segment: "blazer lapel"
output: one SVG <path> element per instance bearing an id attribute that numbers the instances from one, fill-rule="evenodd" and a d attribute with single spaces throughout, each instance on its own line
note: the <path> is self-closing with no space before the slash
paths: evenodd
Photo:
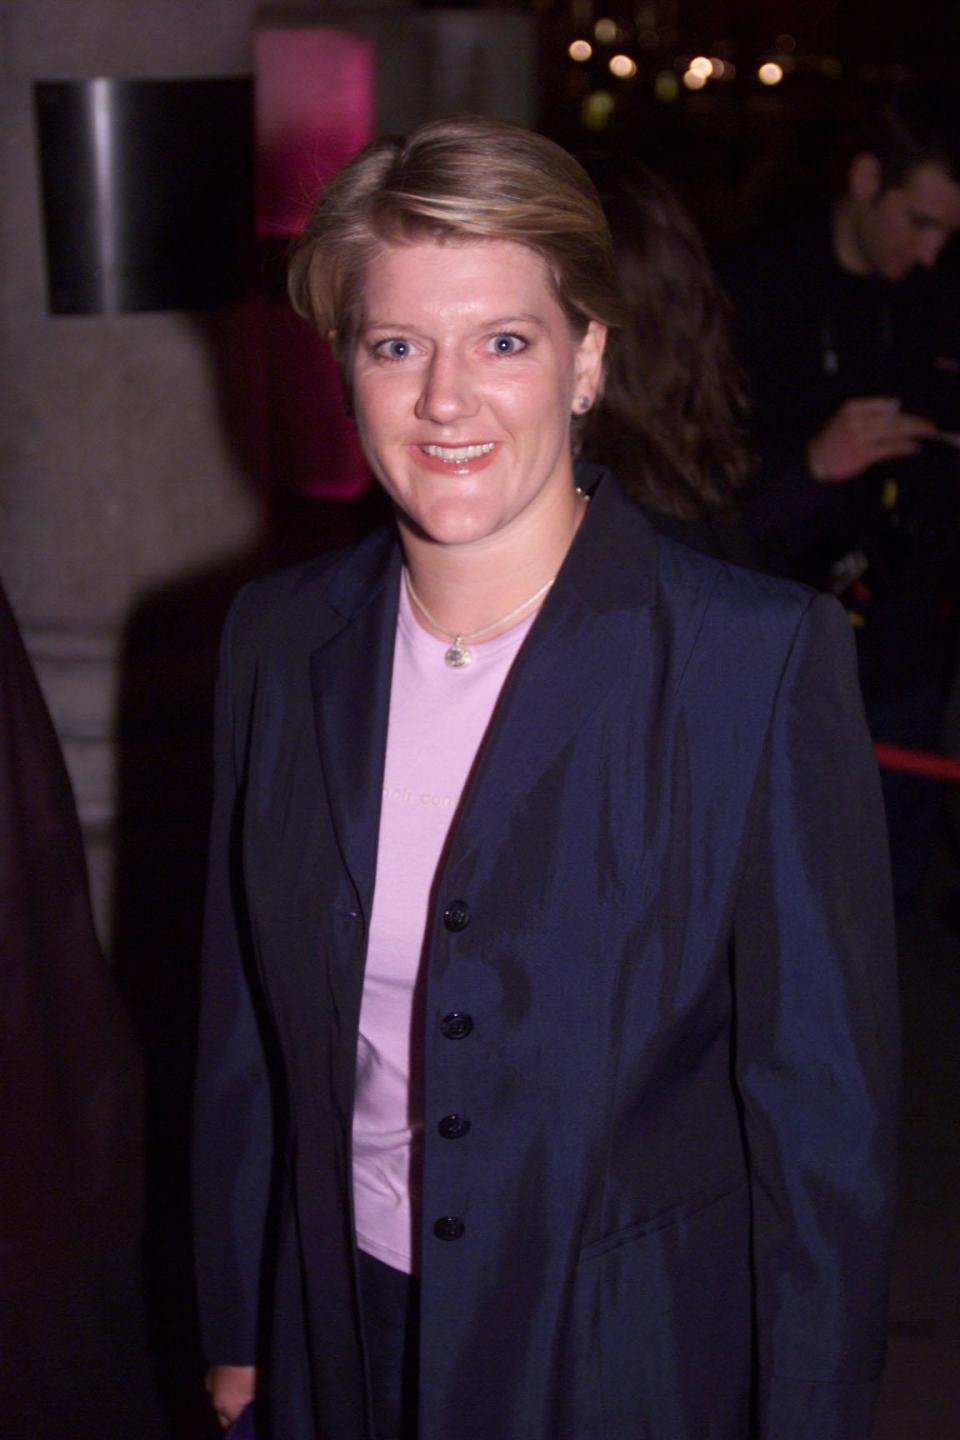
<path id="1" fill-rule="evenodd" d="M 475 766 L 448 849 L 448 864 L 460 864 L 482 841 L 486 832 L 528 792 L 605 696 L 621 674 L 625 656 L 629 655 L 632 669 L 648 672 L 643 694 L 651 708 L 650 723 L 641 729 L 645 739 L 654 734 L 653 712 L 661 690 L 653 625 L 657 549 L 652 530 L 635 507 L 623 498 L 612 479 L 603 479 L 555 584 L 522 649 L 505 686 Z"/>
<path id="2" fill-rule="evenodd" d="M 608 476 L 578 467 L 578 483 L 596 487 L 588 512 L 554 586 L 523 647 L 502 694 L 472 774 L 448 847 L 446 864 L 460 863 L 508 809 L 518 803 L 615 684 L 627 654 L 633 671 L 648 675 L 643 689 L 650 712 L 637 732 L 642 754 L 655 754 L 664 680 L 653 622 L 657 589 L 657 543 L 651 526 Z M 319 751 L 337 837 L 363 913 L 369 919 L 374 885 L 401 565 L 400 547 L 389 531 L 378 532 L 348 557 L 323 597 L 344 623 L 311 657 L 311 676 Z"/>
<path id="3" fill-rule="evenodd" d="M 364 915 L 369 920 L 374 884 L 401 564 L 399 546 L 389 531 L 378 532 L 348 557 L 325 595 L 326 602 L 343 617 L 343 625 L 311 656 L 311 679 L 318 745 L 333 821 L 342 855 Z"/>

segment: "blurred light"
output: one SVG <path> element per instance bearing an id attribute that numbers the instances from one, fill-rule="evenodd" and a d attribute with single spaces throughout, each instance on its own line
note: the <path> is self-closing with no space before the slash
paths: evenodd
<path id="1" fill-rule="evenodd" d="M 597 20 L 594 26 L 594 35 L 597 41 L 602 44 L 612 44 L 618 39 L 619 31 L 616 21 L 608 17 L 604 17 Z"/>
<path id="2" fill-rule="evenodd" d="M 782 80 L 784 76 L 784 72 L 781 66 L 775 62 L 766 62 L 760 66 L 757 73 L 758 77 L 762 84 L 769 87 L 779 84 Z"/>
<path id="3" fill-rule="evenodd" d="M 730 60 L 726 60 L 722 62 L 723 66 L 722 76 L 720 77 L 725 82 L 733 81 L 736 77 L 737 73 L 737 66 Z"/>
<path id="4" fill-rule="evenodd" d="M 656 30 L 652 29 L 645 29 L 638 34 L 637 43 L 642 49 L 651 50 L 657 48 L 660 43 L 660 38 Z"/>
<path id="5" fill-rule="evenodd" d="M 654 95 L 657 100 L 666 103 L 675 102 L 679 93 L 679 85 L 675 73 L 671 70 L 662 70 L 656 77 L 654 83 Z"/>
<path id="6" fill-rule="evenodd" d="M 843 67 L 840 61 L 834 57 L 827 57 L 822 60 L 820 67 L 821 72 L 824 77 L 830 79 L 837 79 L 842 77 Z"/>
<path id="7" fill-rule="evenodd" d="M 609 60 L 609 69 L 614 76 L 621 79 L 629 79 L 635 77 L 637 72 L 637 65 L 632 58 L 624 54 L 616 54 Z"/>
<path id="8" fill-rule="evenodd" d="M 585 97 L 581 109 L 581 116 L 582 122 L 586 128 L 597 131 L 606 129 L 613 118 L 615 110 L 615 101 L 613 95 L 605 91 L 592 91 Z"/>
<path id="9" fill-rule="evenodd" d="M 652 5 L 648 5 L 639 7 L 635 16 L 635 24 L 638 30 L 653 29 L 656 25 L 656 8 Z"/>
<path id="10" fill-rule="evenodd" d="M 576 62 L 585 62 L 589 60 L 593 53 L 592 47 L 588 41 L 581 39 L 577 39 L 572 42 L 568 49 L 568 54 L 571 59 Z"/>
<path id="11" fill-rule="evenodd" d="M 713 65 L 711 60 L 704 56 L 697 56 L 690 60 L 688 67 L 689 72 L 705 80 L 709 79 L 713 73 Z"/>
<path id="12" fill-rule="evenodd" d="M 723 79 L 726 71 L 726 65 L 724 61 L 717 57 L 710 57 L 711 72 L 712 76 L 717 79 Z"/>
<path id="13" fill-rule="evenodd" d="M 778 36 L 774 44 L 774 50 L 790 53 L 795 52 L 797 43 L 794 36 L 788 33 L 783 33 Z"/>
<path id="14" fill-rule="evenodd" d="M 696 91 L 703 89 L 707 82 L 705 77 L 688 69 L 683 76 L 683 83 L 688 89 Z"/>

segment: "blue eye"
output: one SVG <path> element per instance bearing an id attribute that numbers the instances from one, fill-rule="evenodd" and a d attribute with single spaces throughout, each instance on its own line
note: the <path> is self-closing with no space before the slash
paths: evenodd
<path id="1" fill-rule="evenodd" d="M 379 342 L 373 346 L 374 355 L 389 360 L 402 360 L 408 358 L 411 352 L 410 342 L 399 338 L 393 338 Z"/>
<path id="2" fill-rule="evenodd" d="M 519 353 L 527 347 L 527 342 L 522 336 L 510 333 L 502 333 L 492 337 L 491 348 L 495 354 L 505 356 Z"/>

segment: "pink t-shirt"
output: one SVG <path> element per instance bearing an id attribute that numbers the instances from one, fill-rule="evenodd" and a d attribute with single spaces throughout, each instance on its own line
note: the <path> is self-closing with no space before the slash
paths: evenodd
<path id="1" fill-rule="evenodd" d="M 353 1184 L 357 1237 L 361 1249 L 407 1274 L 415 1270 L 419 1149 L 422 1126 L 422 1095 L 411 1053 L 417 1034 L 414 999 L 424 946 L 431 887 L 450 824 L 506 676 L 534 616 L 492 639 L 471 646 L 473 664 L 457 671 L 443 661 L 449 643 L 429 635 L 415 619 L 404 583 L 401 592 L 393 670 L 376 880 L 361 1008 L 353 1131 Z"/>

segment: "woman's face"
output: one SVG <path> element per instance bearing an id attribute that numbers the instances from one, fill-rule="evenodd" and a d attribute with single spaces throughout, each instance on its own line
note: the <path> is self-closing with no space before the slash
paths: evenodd
<path id="1" fill-rule="evenodd" d="M 605 329 L 593 322 L 582 340 L 576 339 L 550 285 L 544 261 L 530 249 L 510 241 L 425 242 L 389 246 L 368 268 L 364 294 L 364 310 L 352 371 L 354 406 L 360 437 L 370 465 L 390 497 L 405 528 L 447 546 L 485 544 L 519 525 L 536 527 L 538 520 L 574 503 L 569 433 L 571 417 L 584 395 L 592 402 L 599 388 Z"/>

